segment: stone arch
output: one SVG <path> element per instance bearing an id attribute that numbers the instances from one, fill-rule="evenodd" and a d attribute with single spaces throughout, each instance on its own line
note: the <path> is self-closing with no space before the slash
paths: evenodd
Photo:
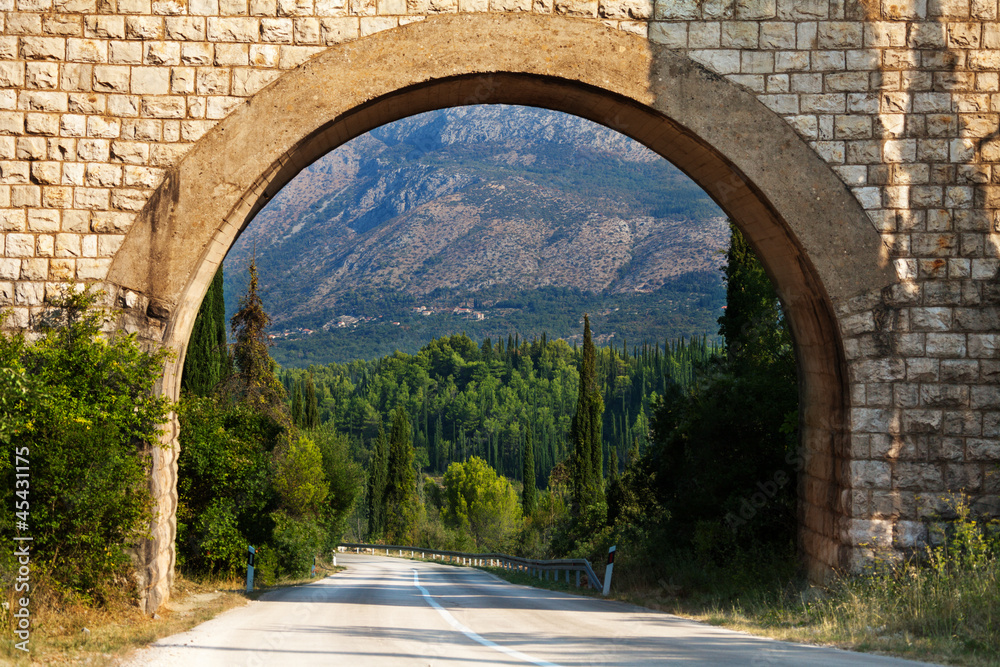
<path id="1" fill-rule="evenodd" d="M 596 22 L 530 15 L 453 15 L 436 17 L 333 47 L 252 96 L 197 143 L 165 179 L 134 222 L 112 264 L 108 280 L 123 304 L 138 303 L 149 307 L 124 311 L 125 325 L 157 332 L 158 342 L 179 352 L 164 376 L 162 391 L 176 398 L 186 344 L 199 305 L 216 270 L 242 229 L 278 190 L 305 166 L 348 140 L 378 126 L 417 113 L 451 106 L 498 103 L 538 106 L 582 116 L 631 136 L 677 165 L 710 194 L 743 230 L 760 255 L 786 306 L 799 357 L 803 451 L 800 497 L 800 544 L 812 579 L 850 562 L 852 546 L 847 542 L 849 475 L 848 376 L 837 306 L 875 295 L 896 281 L 880 237 L 862 208 L 830 167 L 779 117 L 748 92 L 670 50 Z M 153 481 L 161 516 L 144 554 L 148 610 L 168 596 L 173 564 L 176 446 L 159 455 Z"/>

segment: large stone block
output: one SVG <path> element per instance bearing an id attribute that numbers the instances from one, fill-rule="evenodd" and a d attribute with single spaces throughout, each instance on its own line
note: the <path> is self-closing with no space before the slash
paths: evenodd
<path id="1" fill-rule="evenodd" d="M 687 20 L 699 18 L 699 3 L 695 0 L 656 0 L 654 8 L 654 17 L 658 20 Z"/>
<path id="2" fill-rule="evenodd" d="M 857 546 L 884 547 L 891 545 L 893 536 L 893 521 L 886 519 L 873 520 L 863 519 L 850 519 L 847 537 L 849 543 Z"/>
<path id="3" fill-rule="evenodd" d="M 881 461 L 871 461 L 860 460 L 850 462 L 851 487 L 861 489 L 889 489 L 892 477 L 892 472 L 889 464 Z"/>

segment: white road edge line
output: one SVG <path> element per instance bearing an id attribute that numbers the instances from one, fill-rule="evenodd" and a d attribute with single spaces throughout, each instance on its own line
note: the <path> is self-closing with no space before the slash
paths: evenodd
<path id="1" fill-rule="evenodd" d="M 452 615 L 439 604 L 419 582 L 417 570 L 413 569 L 413 582 L 429 605 L 433 608 L 453 627 L 471 639 L 484 646 L 505 654 L 509 656 L 540 667 L 560 667 L 559 665 L 544 660 L 540 660 L 516 650 L 499 645 L 482 637 L 456 620 Z"/>

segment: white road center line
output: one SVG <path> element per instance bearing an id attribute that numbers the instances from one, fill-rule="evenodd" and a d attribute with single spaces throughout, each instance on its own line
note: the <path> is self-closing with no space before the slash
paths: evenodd
<path id="1" fill-rule="evenodd" d="M 415 587 L 419 589 L 422 595 L 429 605 L 433 608 L 453 627 L 471 639 L 484 646 L 505 654 L 516 659 L 541 667 L 560 667 L 559 665 L 544 660 L 540 660 L 516 650 L 499 645 L 482 637 L 456 620 L 452 615 L 439 604 L 419 582 L 418 573 L 414 567 L 413 580 Z"/>

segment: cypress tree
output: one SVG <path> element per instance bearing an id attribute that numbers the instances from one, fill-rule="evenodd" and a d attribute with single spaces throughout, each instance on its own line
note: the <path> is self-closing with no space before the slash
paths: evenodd
<path id="1" fill-rule="evenodd" d="M 529 427 L 526 431 L 523 448 L 523 482 L 522 501 L 523 511 L 525 515 L 529 515 L 533 513 L 536 507 L 536 502 L 537 492 L 536 485 L 535 462 L 532 429 Z"/>
<path id="2" fill-rule="evenodd" d="M 401 406 L 396 409 L 389 439 L 389 453 L 384 497 L 385 525 L 385 535 L 389 543 L 406 544 L 416 520 L 416 495 L 414 461 L 415 455 L 412 443 L 410 420 L 404 408 Z"/>
<path id="3" fill-rule="evenodd" d="M 726 310 L 719 320 L 719 334 L 725 338 L 728 360 L 738 364 L 767 364 L 778 356 L 775 352 L 781 349 L 786 333 L 778 299 L 768 278 L 749 243 L 739 230 L 731 224 L 731 241 L 724 270 L 727 296 Z M 703 357 L 707 354 L 707 339 L 701 340 Z"/>
<path id="4" fill-rule="evenodd" d="M 603 497 L 603 451 L 601 433 L 601 426 L 604 407 L 596 371 L 596 351 L 592 340 L 589 316 L 584 317 L 584 339 L 579 378 L 579 388 L 576 410 L 571 425 L 571 441 L 574 447 L 573 460 L 573 472 L 574 509 L 578 514 L 581 509 L 597 504 Z"/>
<path id="5" fill-rule="evenodd" d="M 318 402 L 315 387 L 312 376 L 309 376 L 306 380 L 304 397 L 303 398 L 304 426 L 307 428 L 316 428 L 320 425 L 319 421 Z"/>
<path id="6" fill-rule="evenodd" d="M 445 454 L 443 443 L 443 424 L 440 411 L 435 421 L 434 432 L 429 452 L 429 459 L 433 467 L 437 470 L 441 470 L 444 466 Z"/>
<path id="7" fill-rule="evenodd" d="M 229 368 L 229 355 L 226 334 L 225 309 L 223 290 L 223 268 L 220 266 L 202 302 L 192 330 L 185 359 L 182 377 L 182 387 L 185 391 L 201 396 L 207 396 L 227 377 Z"/>
<path id="8" fill-rule="evenodd" d="M 303 397 L 300 382 L 295 382 L 293 390 L 292 407 L 291 411 L 292 415 L 292 420 L 295 425 L 300 427 L 304 427 L 304 414 Z"/>
<path id="9" fill-rule="evenodd" d="M 380 540 L 385 530 L 385 498 L 388 472 L 389 450 L 389 442 L 384 430 L 381 426 L 373 449 L 373 454 L 368 472 L 368 540 Z"/>

